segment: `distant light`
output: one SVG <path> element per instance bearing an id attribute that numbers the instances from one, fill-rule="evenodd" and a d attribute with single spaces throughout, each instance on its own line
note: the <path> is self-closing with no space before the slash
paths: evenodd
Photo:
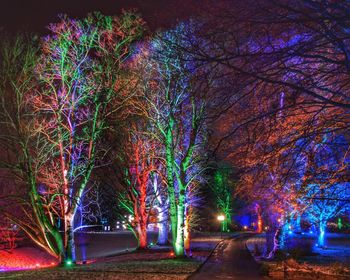
<path id="1" fill-rule="evenodd" d="M 281 220 L 279 217 L 277 220 L 280 224 Z"/>
<path id="2" fill-rule="evenodd" d="M 218 221 L 224 221 L 225 220 L 225 216 L 223 215 L 218 215 L 217 218 Z"/>
<path id="3" fill-rule="evenodd" d="M 152 242 L 151 241 L 150 246 L 153 246 L 155 244 Z"/>
<path id="4" fill-rule="evenodd" d="M 291 235 L 293 232 L 290 230 L 287 232 Z"/>
<path id="5" fill-rule="evenodd" d="M 309 233 L 312 234 L 313 234 L 313 231 L 310 230 Z"/>
<path id="6" fill-rule="evenodd" d="M 267 230 L 268 230 L 268 227 L 266 225 L 264 229 Z"/>
<path id="7" fill-rule="evenodd" d="M 248 227 L 246 226 L 244 226 L 244 230 L 247 230 Z"/>
<path id="8" fill-rule="evenodd" d="M 72 261 L 71 260 L 67 260 L 66 263 L 68 266 L 72 265 Z"/>
<path id="9" fill-rule="evenodd" d="M 38 263 L 37 262 L 36 267 L 40 267 L 40 264 Z"/>

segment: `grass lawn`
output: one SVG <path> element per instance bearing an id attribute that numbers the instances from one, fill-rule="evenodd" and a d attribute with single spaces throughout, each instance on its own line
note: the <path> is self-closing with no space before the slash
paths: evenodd
<path id="1" fill-rule="evenodd" d="M 86 265 L 80 262 L 74 267 L 56 267 L 37 269 L 25 270 L 6 272 L 0 273 L 0 279 L 26 279 L 30 280 L 43 279 L 86 279 L 90 280 L 97 279 L 159 279 L 163 280 L 178 279 L 185 279 L 197 269 L 207 258 L 219 240 L 221 238 L 215 237 L 202 237 L 194 238 L 192 245 L 192 256 L 185 259 L 175 259 L 170 246 L 164 248 L 155 246 L 150 249 L 126 253 L 110 257 L 103 257 L 89 260 Z"/>
<path id="2" fill-rule="evenodd" d="M 316 236 L 307 234 L 302 235 L 294 234 L 288 237 L 287 245 L 296 244 L 296 249 L 293 251 L 295 255 L 290 255 L 286 261 L 271 260 L 267 260 L 258 255 L 255 256 L 256 260 L 262 264 L 262 268 L 270 276 L 266 279 L 285 279 L 286 275 L 290 279 L 298 279 L 302 280 L 313 279 L 321 280 L 346 279 L 350 279 L 350 234 L 331 234 L 327 234 L 327 247 L 321 249 L 314 245 L 316 242 Z M 254 251 L 264 252 L 265 238 L 263 234 L 252 238 L 247 241 L 247 247 L 254 255 Z M 309 252 L 307 248 L 311 248 Z"/>

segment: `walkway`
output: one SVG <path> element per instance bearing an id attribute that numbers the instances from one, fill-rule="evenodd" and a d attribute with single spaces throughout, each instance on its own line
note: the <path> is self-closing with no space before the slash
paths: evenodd
<path id="1" fill-rule="evenodd" d="M 246 248 L 245 243 L 247 239 L 252 235 L 250 234 L 243 234 L 239 236 L 220 242 L 216 249 L 204 265 L 200 269 L 200 270 L 188 278 L 191 280 L 207 280 L 220 279 L 249 280 L 262 279 L 258 272 L 259 266 Z"/>

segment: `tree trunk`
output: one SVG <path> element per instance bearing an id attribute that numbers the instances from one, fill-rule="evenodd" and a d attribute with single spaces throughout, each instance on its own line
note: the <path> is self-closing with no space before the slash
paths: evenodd
<path id="1" fill-rule="evenodd" d="M 185 209 L 184 202 L 184 195 L 180 194 L 178 207 L 177 216 L 177 232 L 175 246 L 175 253 L 176 257 L 181 258 L 185 256 L 184 243 L 184 220 L 185 216 L 184 213 Z"/>
<path id="2" fill-rule="evenodd" d="M 279 245 L 279 249 L 285 249 L 286 245 L 287 234 L 288 234 L 290 224 L 287 222 L 285 222 L 281 227 L 280 232 L 281 233 L 277 236 Z"/>
<path id="3" fill-rule="evenodd" d="M 191 209 L 192 210 L 191 206 L 186 209 L 185 210 L 185 219 L 184 236 L 184 247 L 186 255 L 190 256 L 192 255 L 190 245 L 191 238 L 190 233 L 190 222 L 192 213 Z"/>
<path id="4" fill-rule="evenodd" d="M 172 245 L 175 250 L 176 245 L 177 235 L 177 224 L 178 218 L 175 192 L 174 179 L 174 174 L 173 170 L 174 166 L 173 141 L 172 129 L 173 123 L 173 119 L 171 118 L 169 126 L 166 137 L 166 162 L 167 176 L 168 190 L 169 206 L 171 226 L 172 238 Z"/>
<path id="5" fill-rule="evenodd" d="M 319 247 L 325 247 L 325 242 L 326 226 L 326 221 L 321 221 L 319 225 L 318 238 L 318 243 Z"/>
<path id="6" fill-rule="evenodd" d="M 160 245 L 167 245 L 168 243 L 168 222 L 166 210 L 161 208 L 158 215 L 158 226 L 159 230 L 157 244 Z M 165 208 L 164 205 L 163 207 Z"/>
<path id="7" fill-rule="evenodd" d="M 295 227 L 295 231 L 300 233 L 302 231 L 301 228 L 301 216 L 302 215 L 298 214 L 296 220 Z"/>
<path id="8" fill-rule="evenodd" d="M 266 244 L 265 253 L 264 255 L 270 258 L 271 253 L 273 254 L 275 253 L 272 253 L 274 249 L 274 237 L 276 233 L 276 231 L 272 229 L 269 229 L 266 233 Z"/>
<path id="9" fill-rule="evenodd" d="M 227 216 L 224 220 L 223 222 L 222 220 L 222 227 L 221 231 L 223 232 L 227 232 L 228 228 Z"/>
<path id="10" fill-rule="evenodd" d="M 257 233 L 262 233 L 263 229 L 263 225 L 261 213 L 262 212 L 258 211 L 257 226 Z"/>
<path id="11" fill-rule="evenodd" d="M 64 263 L 67 265 L 75 264 L 76 262 L 75 246 L 74 237 L 74 215 L 72 214 L 67 214 L 65 217 L 64 237 L 65 243 L 64 242 L 65 248 L 65 254 Z"/>
<path id="12" fill-rule="evenodd" d="M 187 255 L 191 255 L 190 240 L 191 242 L 190 230 L 189 232 L 188 226 L 185 226 L 184 241 L 184 248 L 185 250 Z"/>
<path id="13" fill-rule="evenodd" d="M 140 249 L 146 249 L 147 247 L 147 230 L 146 225 L 142 224 L 137 227 L 138 237 L 139 241 L 138 239 L 139 246 L 137 247 Z"/>
<path id="14" fill-rule="evenodd" d="M 282 231 L 282 227 L 280 224 L 274 232 L 273 239 L 273 247 L 271 251 L 269 252 L 268 257 L 270 259 L 274 258 L 276 252 L 280 251 L 281 239 Z"/>

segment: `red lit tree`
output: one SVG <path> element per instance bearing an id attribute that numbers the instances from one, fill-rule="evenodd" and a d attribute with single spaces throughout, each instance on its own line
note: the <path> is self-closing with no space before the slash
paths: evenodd
<path id="1" fill-rule="evenodd" d="M 127 212 L 133 219 L 129 222 L 129 226 L 135 235 L 140 249 L 145 249 L 147 246 L 147 228 L 150 212 L 153 206 L 155 195 L 151 179 L 151 173 L 155 172 L 156 148 L 154 141 L 147 138 L 146 128 L 141 125 L 142 120 L 139 119 L 137 123 L 133 124 L 128 130 L 122 142 L 114 153 L 116 158 L 114 167 L 123 189 L 119 197 L 119 205 L 121 205 L 123 210 Z"/>

